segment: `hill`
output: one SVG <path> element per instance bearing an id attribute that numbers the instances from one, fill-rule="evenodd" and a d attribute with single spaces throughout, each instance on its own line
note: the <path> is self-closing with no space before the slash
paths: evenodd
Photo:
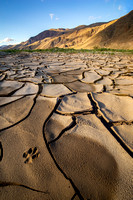
<path id="1" fill-rule="evenodd" d="M 82 48 L 87 49 L 91 49 L 97 46 L 97 47 L 102 48 L 102 47 L 118 49 L 133 49 L 133 9 L 131 12 L 124 16 L 118 19 L 108 22 L 102 22 L 96 23 L 86 26 L 87 25 L 82 25 L 72 29 L 52 29 L 44 31 L 40 33 L 36 36 L 32 37 L 27 41 L 14 46 L 11 48 L 20 49 L 43 49 L 56 47 L 63 48 L 71 48 L 80 49 Z"/>

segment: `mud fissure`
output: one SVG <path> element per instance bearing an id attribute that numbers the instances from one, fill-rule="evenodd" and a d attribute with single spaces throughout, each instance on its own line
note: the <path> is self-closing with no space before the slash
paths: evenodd
<path id="1" fill-rule="evenodd" d="M 92 94 L 88 94 L 88 98 L 89 98 L 93 107 L 94 112 L 95 114 L 102 123 L 107 129 L 114 137 L 124 149 L 131 157 L 133 157 L 133 153 L 128 147 L 125 143 L 118 135 L 119 134 L 117 134 L 111 129 L 110 125 L 99 112 L 99 110 L 97 106 L 97 104 L 93 98 Z"/>

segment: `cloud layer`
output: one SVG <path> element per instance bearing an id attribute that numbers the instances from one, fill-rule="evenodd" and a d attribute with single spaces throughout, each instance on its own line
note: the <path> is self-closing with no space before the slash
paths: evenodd
<path id="1" fill-rule="evenodd" d="M 3 43 L 7 43 L 15 40 L 10 38 L 6 38 L 2 40 L 0 40 L 0 44 Z"/>
<path id="2" fill-rule="evenodd" d="M 54 16 L 54 15 L 55 14 L 51 13 L 49 15 L 51 19 L 52 21 Z"/>
<path id="3" fill-rule="evenodd" d="M 101 16 L 96 17 L 94 16 L 89 16 L 88 20 L 89 18 L 89 21 L 93 21 L 96 20 L 101 19 Z"/>
<path id="4" fill-rule="evenodd" d="M 120 4 L 118 7 L 118 10 L 122 10 L 122 6 Z"/>
<path id="5" fill-rule="evenodd" d="M 55 13 L 50 13 L 49 15 L 51 19 L 51 22 L 53 20 L 57 21 L 61 19 L 54 14 Z"/>
<path id="6" fill-rule="evenodd" d="M 58 18 L 57 16 L 55 19 L 56 21 L 60 19 Z"/>

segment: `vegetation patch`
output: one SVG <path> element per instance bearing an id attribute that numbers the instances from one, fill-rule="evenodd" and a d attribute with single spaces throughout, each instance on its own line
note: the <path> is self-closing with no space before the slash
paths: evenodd
<path id="1" fill-rule="evenodd" d="M 62 48 L 54 47 L 56 48 L 44 49 L 37 49 L 33 50 L 27 49 L 20 50 L 16 49 L 12 49 L 0 50 L 0 52 L 3 52 L 11 54 L 24 52 L 40 52 L 44 53 L 42 52 L 58 53 L 95 53 L 110 54 L 112 55 L 116 53 L 117 52 L 126 53 L 133 54 L 133 50 L 118 49 L 102 48 L 94 47 L 94 49 L 75 49 L 71 48 L 71 49 L 66 48 Z"/>

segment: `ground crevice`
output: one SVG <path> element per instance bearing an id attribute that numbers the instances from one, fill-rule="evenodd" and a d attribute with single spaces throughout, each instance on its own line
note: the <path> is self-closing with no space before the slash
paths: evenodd
<path id="1" fill-rule="evenodd" d="M 99 110 L 96 102 L 93 97 L 91 93 L 89 95 L 88 93 L 88 98 L 89 98 L 93 107 L 94 112 L 95 114 L 102 123 L 106 128 L 113 136 L 122 147 L 131 157 L 133 156 L 133 152 L 132 151 L 126 144 L 122 138 L 111 129 L 110 125 L 100 113 L 99 115 Z"/>
<path id="2" fill-rule="evenodd" d="M 74 183 L 67 175 L 62 169 L 59 165 L 54 156 L 52 152 L 49 144 L 46 138 L 45 131 L 45 127 L 48 121 L 53 114 L 56 110 L 61 101 L 61 99 L 59 99 L 55 106 L 53 110 L 45 121 L 43 127 L 43 131 L 42 129 L 43 133 L 43 137 L 48 151 L 55 164 L 57 168 L 65 178 L 66 179 L 69 181 L 73 188 L 75 192 L 78 196 L 80 200 L 84 200 L 84 198 L 80 192 L 79 190 Z"/>
<path id="3" fill-rule="evenodd" d="M 45 194 L 49 194 L 49 192 L 47 191 L 43 191 L 30 187 L 23 184 L 21 184 L 13 182 L 0 182 L 0 187 L 4 187 L 13 186 L 18 186 L 23 187 L 30 190 L 37 192 L 44 193 Z"/>
<path id="4" fill-rule="evenodd" d="M 17 122 L 9 126 L 2 129 L 0 129 L 0 134 L 1 136 L 1 132 L 2 132 L 15 126 L 27 119 L 30 115 L 36 103 L 37 98 L 42 91 L 42 86 L 40 83 L 38 91 L 35 97 L 34 97 L 32 106 L 29 112 L 24 118 Z M 23 98 L 26 96 L 21 97 Z"/>

